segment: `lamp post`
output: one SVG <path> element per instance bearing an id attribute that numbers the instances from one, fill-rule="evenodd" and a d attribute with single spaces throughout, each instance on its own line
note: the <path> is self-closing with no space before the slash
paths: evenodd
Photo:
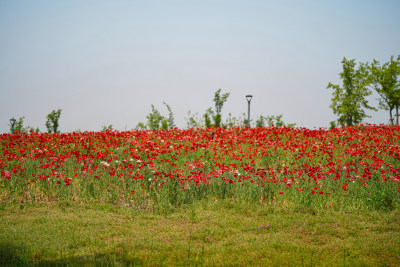
<path id="1" fill-rule="evenodd" d="M 13 135 L 14 131 L 14 127 L 16 122 L 16 120 L 14 117 L 10 119 L 11 132 Z"/>
<path id="2" fill-rule="evenodd" d="M 251 101 L 253 96 L 251 95 L 246 95 L 246 97 L 248 104 L 248 115 L 247 126 L 250 127 L 250 103 Z"/>

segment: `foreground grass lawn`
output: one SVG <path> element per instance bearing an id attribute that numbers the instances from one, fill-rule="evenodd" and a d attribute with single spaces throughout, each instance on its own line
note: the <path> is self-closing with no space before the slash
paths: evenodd
<path id="1" fill-rule="evenodd" d="M 145 211 L 135 210 L 129 207 L 93 204 L 80 204 L 72 202 L 58 202 L 27 204 L 8 204 L 0 207 L 0 265 L 46 265 L 107 265 L 111 266 L 148 265 L 182 266 L 186 265 L 223 266 L 275 265 L 280 266 L 400 266 L 400 215 L 398 211 L 386 212 L 363 211 L 351 212 L 340 212 L 329 210 L 271 208 L 259 205 L 248 206 L 235 204 L 225 201 L 208 202 L 187 206 L 175 210 L 167 215 L 159 215 Z"/>

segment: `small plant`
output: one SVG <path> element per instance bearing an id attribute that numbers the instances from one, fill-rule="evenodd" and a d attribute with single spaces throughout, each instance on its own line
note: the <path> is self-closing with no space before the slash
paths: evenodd
<path id="1" fill-rule="evenodd" d="M 242 122 L 243 120 L 243 126 L 252 125 L 252 121 L 254 120 L 250 119 L 250 123 L 248 123 L 248 121 L 246 113 L 242 113 L 242 118 L 243 116 Z"/>
<path id="2" fill-rule="evenodd" d="M 244 119 L 234 117 L 231 113 L 229 113 L 224 125 L 226 125 L 228 127 L 242 126 L 244 125 L 243 120 Z"/>
<path id="3" fill-rule="evenodd" d="M 146 130 L 147 128 L 146 124 L 142 122 L 140 122 L 136 125 L 135 129 L 138 130 Z"/>
<path id="4" fill-rule="evenodd" d="M 282 120 L 283 115 L 281 113 L 280 115 L 274 116 L 267 116 L 265 117 L 261 115 L 256 121 L 256 126 L 259 127 L 263 127 L 266 125 L 269 127 L 273 126 L 278 127 L 282 127 L 284 126 L 289 127 L 293 127 L 297 124 L 295 123 L 291 123 L 285 124 Z"/>
<path id="5" fill-rule="evenodd" d="M 29 126 L 28 126 L 24 129 L 26 129 L 26 132 L 30 132 L 39 133 L 40 131 L 40 130 L 37 126 L 36 128 Z"/>
<path id="6" fill-rule="evenodd" d="M 264 117 L 261 115 L 260 116 L 256 121 L 256 126 L 259 127 L 264 127 L 265 125 Z"/>
<path id="7" fill-rule="evenodd" d="M 162 116 L 160 112 L 156 109 L 154 105 L 151 105 L 153 111 L 146 116 L 147 120 L 147 123 L 139 122 L 136 127 L 137 130 L 146 130 L 147 128 L 151 130 L 157 129 L 161 129 L 165 130 L 175 128 L 174 117 L 171 107 L 166 103 L 164 101 L 163 103 L 167 108 L 169 112 L 169 114 L 168 118 Z"/>
<path id="8" fill-rule="evenodd" d="M 112 131 L 114 130 L 112 124 L 108 125 L 109 126 L 104 125 L 102 126 L 102 130 L 103 132 Z"/>
<path id="9" fill-rule="evenodd" d="M 203 123 L 202 119 L 198 117 L 198 113 L 192 114 L 191 111 L 188 111 L 187 117 L 185 117 L 186 123 L 186 128 L 198 128 L 202 127 Z"/>
<path id="10" fill-rule="evenodd" d="M 56 110 L 58 111 L 53 110 L 52 112 L 47 115 L 46 127 L 49 133 L 58 133 L 59 121 L 59 120 L 61 113 L 62 110 L 60 109 Z"/>

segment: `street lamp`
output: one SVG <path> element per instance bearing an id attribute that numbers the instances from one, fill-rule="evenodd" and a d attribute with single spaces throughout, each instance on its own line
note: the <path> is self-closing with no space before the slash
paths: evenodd
<path id="1" fill-rule="evenodd" d="M 248 115 L 247 126 L 250 127 L 250 103 L 251 101 L 253 96 L 251 95 L 246 95 L 246 97 L 248 104 Z"/>
<path id="2" fill-rule="evenodd" d="M 14 133 L 14 128 L 16 121 L 16 120 L 14 117 L 10 119 L 11 133 Z"/>

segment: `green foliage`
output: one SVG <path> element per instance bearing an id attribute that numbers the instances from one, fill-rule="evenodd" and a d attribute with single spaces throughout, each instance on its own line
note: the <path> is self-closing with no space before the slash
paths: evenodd
<path id="1" fill-rule="evenodd" d="M 248 116 L 245 114 L 247 113 L 242 113 L 242 119 L 243 117 L 242 122 L 243 120 L 243 126 L 247 126 L 248 124 L 248 118 L 247 120 Z M 252 121 L 254 120 L 250 119 L 250 125 L 252 125 Z"/>
<path id="2" fill-rule="evenodd" d="M 25 133 L 34 132 L 38 133 L 40 131 L 38 127 L 35 128 L 30 126 L 25 127 L 23 126 L 24 120 L 25 117 L 21 117 L 17 120 L 14 118 L 10 119 L 10 125 L 9 123 L 10 129 L 10 133 Z"/>
<path id="3" fill-rule="evenodd" d="M 61 113 L 62 110 L 60 109 L 56 110 L 58 111 L 53 110 L 52 112 L 47 115 L 46 127 L 49 133 L 58 133 L 59 121 L 59 120 Z"/>
<path id="4" fill-rule="evenodd" d="M 24 119 L 26 117 L 21 117 L 17 120 L 13 117 L 14 118 L 10 119 L 10 125 L 9 123 L 10 129 L 10 133 L 18 133 L 18 132 L 22 133 L 26 132 L 25 128 L 23 127 Z"/>
<path id="5" fill-rule="evenodd" d="M 142 122 L 140 122 L 136 125 L 135 129 L 138 130 L 146 130 L 147 128 L 146 124 Z"/>
<path id="6" fill-rule="evenodd" d="M 222 115 L 217 113 L 213 118 L 214 120 L 214 125 L 215 127 L 219 127 L 223 126 L 221 124 L 222 119 Z"/>
<path id="7" fill-rule="evenodd" d="M 210 109 L 212 108 L 207 109 L 205 114 L 203 116 L 206 129 L 207 128 L 209 128 L 213 126 L 216 127 L 221 127 L 222 125 L 222 116 L 221 112 L 224 104 L 227 100 L 230 94 L 231 93 L 226 93 L 221 95 L 221 89 L 219 89 L 215 92 L 213 101 L 214 101 L 215 110 Z M 212 119 L 214 123 L 212 125 L 211 119 Z"/>
<path id="8" fill-rule="evenodd" d="M 150 130 L 158 129 L 161 128 L 161 122 L 162 122 L 164 118 L 161 114 L 154 106 L 155 105 L 151 105 L 152 111 L 151 113 L 150 113 L 146 116 L 147 120 L 147 126 L 148 126 Z"/>
<path id="9" fill-rule="evenodd" d="M 229 113 L 227 118 L 224 124 L 224 125 L 228 127 L 232 127 L 243 126 L 244 125 L 243 120 L 244 119 L 234 117 L 231 113 Z"/>
<path id="10" fill-rule="evenodd" d="M 390 62 L 387 62 L 381 66 L 379 62 L 375 60 L 373 62 L 369 67 L 369 80 L 372 88 L 380 95 L 379 104 L 379 108 L 389 111 L 389 115 L 390 123 L 394 124 L 393 114 L 392 113 L 393 109 L 397 110 L 396 111 L 396 124 L 399 125 L 398 117 L 399 113 L 400 101 L 400 78 L 399 80 L 400 72 L 400 54 L 397 59 L 398 60 L 394 60 L 394 56 L 391 56 Z"/>
<path id="11" fill-rule="evenodd" d="M 169 113 L 169 117 L 168 118 L 164 118 L 162 124 L 163 125 L 162 129 L 170 129 L 175 127 L 174 118 L 174 116 L 171 107 L 165 102 L 162 103 L 166 106 Z"/>
<path id="12" fill-rule="evenodd" d="M 212 125 L 211 119 L 214 115 L 214 113 L 212 109 L 210 108 L 205 111 L 207 112 L 203 115 L 205 126 L 206 128 L 210 128 Z"/>
<path id="13" fill-rule="evenodd" d="M 213 116 L 214 124 L 215 127 L 221 127 L 222 116 L 221 114 L 224 103 L 226 102 L 230 94 L 231 93 L 226 93 L 221 95 L 221 89 L 219 89 L 215 92 L 214 97 L 214 99 L 213 99 L 215 106 L 215 115 Z"/>
<path id="14" fill-rule="evenodd" d="M 102 126 L 102 130 L 103 132 L 112 131 L 114 130 L 112 124 L 108 125 L 109 126 L 104 125 Z"/>
<path id="15" fill-rule="evenodd" d="M 198 128 L 202 127 L 203 123 L 202 119 L 198 117 L 198 113 L 192 114 L 191 111 L 188 111 L 187 117 L 185 117 L 186 123 L 186 128 Z"/>
<path id="16" fill-rule="evenodd" d="M 220 93 L 221 93 L 221 89 L 218 89 L 215 93 L 214 95 L 215 111 L 218 114 L 220 114 L 222 110 L 222 108 L 224 104 L 227 100 L 230 94 L 231 93 L 226 93 L 221 96 Z"/>
<path id="17" fill-rule="evenodd" d="M 28 126 L 24 129 L 26 129 L 26 132 L 32 132 L 39 133 L 40 131 L 40 130 L 37 126 L 36 128 L 29 126 Z"/>
<path id="18" fill-rule="evenodd" d="M 256 121 L 256 126 L 259 127 L 263 127 L 266 125 L 269 127 L 273 126 L 278 127 L 282 127 L 284 126 L 289 127 L 293 127 L 297 124 L 295 123 L 291 123 L 285 124 L 282 120 L 283 115 L 281 113 L 280 115 L 274 116 L 267 116 L 265 117 L 261 115 Z"/>
<path id="19" fill-rule="evenodd" d="M 168 118 L 162 116 L 160 112 L 153 106 L 155 105 L 151 105 L 153 111 L 146 116 L 147 120 L 147 123 L 139 122 L 136 127 L 137 130 L 144 130 L 148 128 L 148 129 L 152 130 L 157 129 L 161 129 L 165 130 L 170 129 L 175 127 L 174 118 L 174 116 L 171 108 L 167 103 L 163 102 L 169 112 L 169 114 Z"/>
<path id="20" fill-rule="evenodd" d="M 365 112 L 365 109 L 377 110 L 375 107 L 369 106 L 366 97 L 372 94 L 371 90 L 368 89 L 369 78 L 366 64 L 360 63 L 358 69 L 355 68 L 356 64 L 354 59 L 350 60 L 344 59 L 342 60 L 343 70 L 339 75 L 343 82 L 342 87 L 331 83 L 328 84 L 327 89 L 332 88 L 333 90 L 332 104 L 330 105 L 335 115 L 339 115 L 338 124 L 350 126 L 361 123 L 364 118 L 369 117 Z"/>
<path id="21" fill-rule="evenodd" d="M 264 127 L 265 125 L 264 117 L 261 115 L 260 116 L 256 121 L 256 127 Z"/>
<path id="22" fill-rule="evenodd" d="M 281 119 L 283 115 L 281 114 L 276 116 L 271 116 L 271 119 L 274 120 L 275 120 L 274 126 L 275 125 L 276 127 L 280 127 L 284 126 L 284 122 Z"/>

